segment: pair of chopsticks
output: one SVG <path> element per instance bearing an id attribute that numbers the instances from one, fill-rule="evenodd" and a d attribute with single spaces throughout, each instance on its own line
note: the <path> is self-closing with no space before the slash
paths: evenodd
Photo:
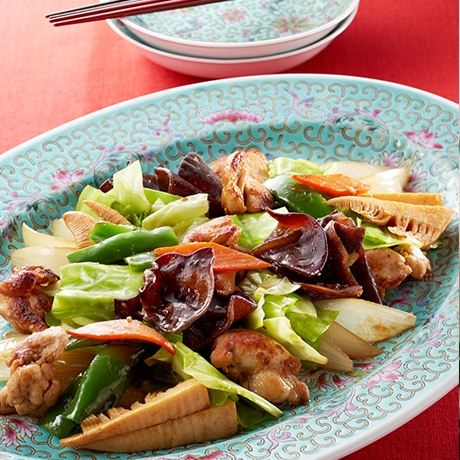
<path id="1" fill-rule="evenodd" d="M 221 2 L 227 0 L 111 0 L 106 2 L 89 5 L 83 7 L 70 9 L 49 14 L 45 17 L 55 26 L 61 26 L 110 19 L 134 15 L 150 13 L 190 7 Z"/>

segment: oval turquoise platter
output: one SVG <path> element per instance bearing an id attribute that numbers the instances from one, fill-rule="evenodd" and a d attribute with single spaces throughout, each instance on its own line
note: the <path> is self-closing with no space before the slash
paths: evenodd
<path id="1" fill-rule="evenodd" d="M 258 146 L 268 157 L 283 156 L 325 162 L 340 160 L 364 161 L 381 165 L 404 166 L 410 171 L 409 191 L 442 193 L 446 207 L 458 210 L 458 164 L 459 152 L 458 105 L 427 92 L 387 82 L 344 76 L 295 74 L 291 75 L 249 77 L 207 82 L 148 95 L 109 107 L 71 122 L 31 140 L 0 156 L 0 227 L 1 233 L 0 280 L 8 278 L 11 268 L 9 257 L 12 250 L 22 246 L 21 226 L 23 222 L 41 231 L 47 231 L 52 221 L 74 206 L 79 193 L 86 184 L 98 185 L 130 162 L 139 160 L 146 173 L 161 163 L 174 169 L 189 150 L 199 152 L 208 163 L 237 147 Z M 455 214 L 438 247 L 428 253 L 434 270 L 420 282 L 406 281 L 385 298 L 385 304 L 414 313 L 418 321 L 413 329 L 378 345 L 384 352 L 373 359 L 355 363 L 355 372 L 348 374 L 303 370 L 300 376 L 310 388 L 312 401 L 307 405 L 288 410 L 276 421 L 227 439 L 168 450 L 130 454 L 110 454 L 63 448 L 57 439 L 42 431 L 30 416 L 0 416 L 0 458 L 13 460 L 58 458 L 75 460 L 204 459 L 238 460 L 243 458 L 288 460 L 303 459 L 338 459 L 389 433 L 434 403 L 458 383 L 458 214 Z M 3 333 L 11 328 L 3 320 L 0 324 Z"/>

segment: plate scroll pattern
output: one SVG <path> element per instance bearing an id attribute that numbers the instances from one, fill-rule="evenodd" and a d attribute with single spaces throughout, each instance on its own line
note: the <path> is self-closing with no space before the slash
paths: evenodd
<path id="1" fill-rule="evenodd" d="M 0 157 L 0 230 L 2 234 L 0 257 L 1 280 L 9 274 L 8 256 L 12 249 L 21 245 L 20 225 L 23 221 L 43 230 L 73 204 L 85 184 L 99 184 L 129 162 L 139 159 L 145 171 L 160 163 L 175 167 L 186 152 L 196 149 L 208 162 L 238 146 L 258 145 L 270 156 L 280 155 L 307 158 L 319 161 L 360 160 L 381 164 L 406 166 L 411 174 L 410 191 L 442 192 L 447 207 L 458 208 L 458 109 L 454 104 L 427 93 L 388 83 L 349 77 L 291 75 L 238 79 L 201 84 L 147 96 L 112 107 L 71 123 L 31 141 Z M 80 457 L 60 446 L 58 441 L 41 432 L 28 417 L 0 417 L 0 458 L 53 458 L 59 452 L 60 458 L 129 459 L 213 459 L 270 458 L 275 455 L 280 459 L 313 458 L 336 458 L 367 442 L 364 438 L 412 412 L 427 398 L 433 402 L 437 399 L 437 387 L 451 387 L 458 369 L 458 300 L 457 281 L 458 216 L 455 216 L 443 239 L 443 246 L 432 252 L 434 272 L 422 283 L 405 283 L 386 298 L 386 303 L 415 313 L 418 317 L 416 328 L 379 345 L 385 353 L 371 361 L 359 363 L 354 373 L 305 372 L 301 375 L 311 388 L 312 400 L 308 407 L 287 411 L 281 420 L 228 440 L 162 452 L 108 455 L 82 452 Z"/>
<path id="2" fill-rule="evenodd" d="M 135 24 L 143 30 L 162 36 L 198 42 L 221 43 L 238 43 L 259 42 L 293 36 L 320 28 L 331 22 L 335 23 L 347 15 L 356 4 L 355 0 L 269 0 L 265 1 L 251 0 L 232 0 L 224 2 L 163 12 L 131 16 L 125 19 Z"/>

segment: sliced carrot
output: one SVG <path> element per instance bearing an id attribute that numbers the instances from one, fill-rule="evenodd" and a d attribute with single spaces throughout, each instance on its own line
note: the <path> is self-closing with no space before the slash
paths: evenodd
<path id="1" fill-rule="evenodd" d="M 357 195 L 363 194 L 369 190 L 370 186 L 343 174 L 315 175 L 306 174 L 304 175 L 293 175 L 292 177 L 295 181 L 321 192 L 336 197 L 340 196 Z"/>
<path id="2" fill-rule="evenodd" d="M 155 254 L 160 255 L 172 252 L 183 254 L 190 254 L 201 248 L 211 248 L 214 250 L 215 260 L 213 269 L 215 273 L 221 273 L 230 271 L 234 271 L 269 268 L 270 264 L 253 256 L 225 246 L 212 242 L 195 242 L 179 245 L 153 249 Z"/>
<path id="3" fill-rule="evenodd" d="M 172 354 L 175 354 L 175 350 L 172 344 L 162 335 L 154 329 L 137 320 L 129 319 L 120 319 L 98 322 L 89 324 L 77 329 L 67 331 L 68 334 L 74 337 L 92 339 L 104 341 L 129 340 L 138 340 L 156 344 L 164 348 Z"/>

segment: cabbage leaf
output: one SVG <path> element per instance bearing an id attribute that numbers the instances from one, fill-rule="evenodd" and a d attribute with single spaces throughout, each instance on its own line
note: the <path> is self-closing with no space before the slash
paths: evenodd
<path id="1" fill-rule="evenodd" d="M 172 369 L 184 378 L 194 378 L 211 390 L 219 390 L 224 392 L 230 397 L 238 395 L 247 399 L 274 416 L 279 417 L 283 415 L 282 411 L 267 400 L 232 381 L 219 371 L 200 355 L 189 348 L 181 342 L 174 343 L 176 353 L 172 359 Z"/>
<path id="2" fill-rule="evenodd" d="M 128 299 L 136 296 L 143 283 L 143 273 L 132 270 L 129 266 L 115 265 L 109 265 L 88 262 L 64 265 L 61 270 L 60 290 L 55 295 L 51 311 L 46 317 L 48 324 L 59 324 L 64 323 L 72 327 L 76 327 L 93 322 L 114 319 L 114 299 Z"/>
<path id="3" fill-rule="evenodd" d="M 239 286 L 257 302 L 257 308 L 243 319 L 245 326 L 268 335 L 283 345 L 289 352 L 303 361 L 325 364 L 328 360 L 317 351 L 323 335 L 337 315 L 333 312 L 321 313 L 319 317 L 317 310 L 310 300 L 296 292 L 301 286 L 292 283 L 285 278 L 281 278 L 267 270 L 249 271 L 246 277 Z"/>

